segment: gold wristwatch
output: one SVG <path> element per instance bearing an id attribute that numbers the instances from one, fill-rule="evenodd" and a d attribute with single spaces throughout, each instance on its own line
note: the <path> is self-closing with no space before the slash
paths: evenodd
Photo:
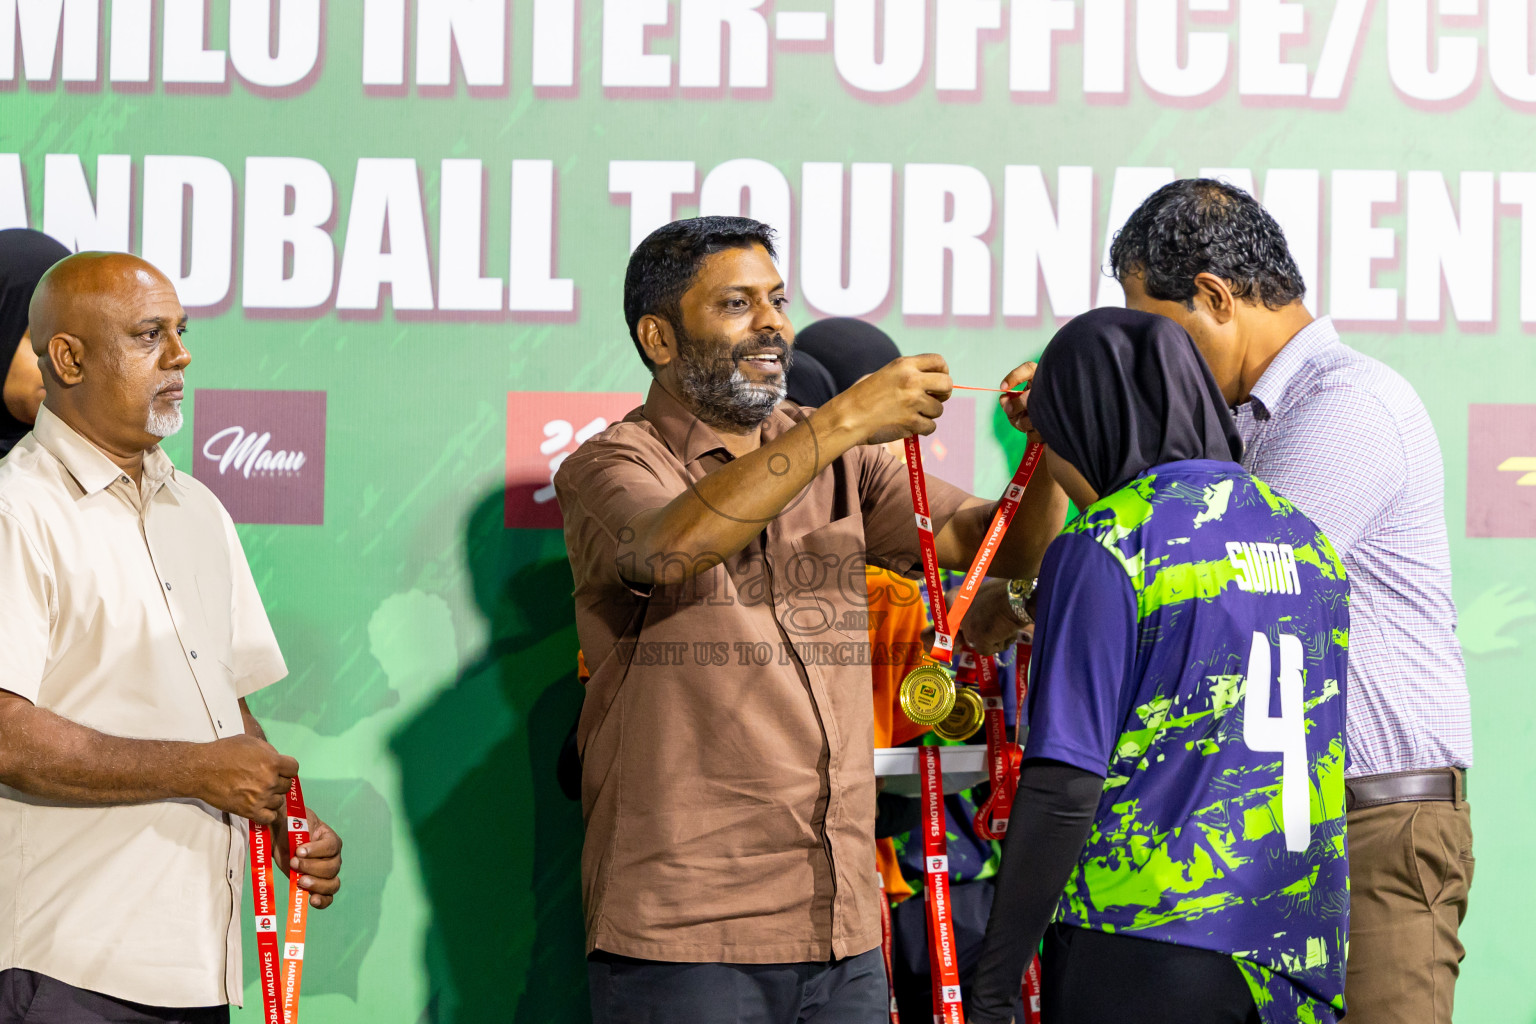
<path id="1" fill-rule="evenodd" d="M 1038 582 L 1038 577 L 1028 579 L 1014 579 L 1009 582 L 1006 589 L 1009 608 L 1012 615 L 1023 625 L 1028 625 L 1034 621 L 1035 600 Z"/>

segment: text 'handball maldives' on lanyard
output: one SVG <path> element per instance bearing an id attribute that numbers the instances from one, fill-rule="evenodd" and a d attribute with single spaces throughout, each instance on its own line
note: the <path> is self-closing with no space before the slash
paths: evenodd
<path id="1" fill-rule="evenodd" d="M 273 833 L 269 827 L 252 823 L 250 830 L 253 897 L 256 921 L 257 959 L 263 997 L 264 1024 L 297 1024 L 309 901 L 307 892 L 300 888 L 290 866 L 289 898 L 284 919 L 284 938 L 280 952 L 277 937 L 278 920 L 273 869 Z M 299 779 L 294 777 L 285 800 L 290 865 L 301 847 L 309 842 L 309 825 Z"/>
<path id="2" fill-rule="evenodd" d="M 992 518 L 988 530 L 957 593 L 952 613 L 948 610 L 942 584 L 918 438 L 914 435 L 904 440 L 907 467 L 918 531 L 925 580 L 935 629 L 935 639 L 926 661 L 906 676 L 899 691 L 903 712 L 915 723 L 932 726 L 943 722 L 955 708 L 957 690 L 952 673 L 945 667 L 953 661 L 955 635 L 980 586 L 1008 528 L 1019 507 L 1026 488 L 1041 457 L 1042 447 L 1038 442 L 1030 442 Z"/>

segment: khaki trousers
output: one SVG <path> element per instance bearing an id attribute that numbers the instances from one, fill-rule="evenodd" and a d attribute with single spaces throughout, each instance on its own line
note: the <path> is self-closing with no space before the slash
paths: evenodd
<path id="1" fill-rule="evenodd" d="M 1452 1024 L 1455 984 L 1464 952 L 1457 930 L 1466 913 L 1474 868 L 1472 829 L 1462 774 L 1458 772 L 1456 802 L 1404 802 L 1352 811 L 1347 814 L 1351 898 L 1346 990 L 1347 1024 Z"/>

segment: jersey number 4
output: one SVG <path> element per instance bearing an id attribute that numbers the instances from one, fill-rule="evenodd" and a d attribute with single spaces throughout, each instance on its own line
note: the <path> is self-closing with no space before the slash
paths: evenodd
<path id="1" fill-rule="evenodd" d="M 1264 633 L 1255 631 L 1247 669 L 1244 705 L 1243 739 L 1248 748 L 1257 753 L 1279 753 L 1281 757 L 1281 806 L 1284 835 L 1288 852 L 1304 852 L 1309 845 L 1311 828 L 1303 695 L 1303 648 L 1297 636 L 1282 634 L 1278 637 L 1280 716 L 1271 716 L 1272 661 L 1270 641 Z"/>

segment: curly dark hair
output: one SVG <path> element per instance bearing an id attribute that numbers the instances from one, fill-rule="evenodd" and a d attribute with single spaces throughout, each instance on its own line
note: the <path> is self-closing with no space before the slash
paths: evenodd
<path id="1" fill-rule="evenodd" d="M 717 252 L 760 245 L 775 258 L 774 230 L 766 224 L 750 218 L 730 216 L 706 216 L 671 222 L 655 230 L 638 245 L 629 259 L 624 284 L 624 313 L 631 337 L 648 370 L 654 371 L 655 365 L 646 355 L 638 337 L 638 323 L 645 315 L 656 315 L 678 328 L 681 323 L 680 301 L 693 282 L 704 259 Z"/>
<path id="2" fill-rule="evenodd" d="M 1235 297 L 1277 310 L 1305 296 L 1305 284 L 1277 222 L 1251 194 L 1219 180 L 1201 178 L 1177 180 L 1155 191 L 1131 215 L 1115 236 L 1110 249 L 1110 269 L 1122 283 L 1129 274 L 1141 274 L 1150 297 L 1180 302 L 1193 309 L 1194 277 L 1201 272 L 1211 273 L 1228 283 Z"/>

